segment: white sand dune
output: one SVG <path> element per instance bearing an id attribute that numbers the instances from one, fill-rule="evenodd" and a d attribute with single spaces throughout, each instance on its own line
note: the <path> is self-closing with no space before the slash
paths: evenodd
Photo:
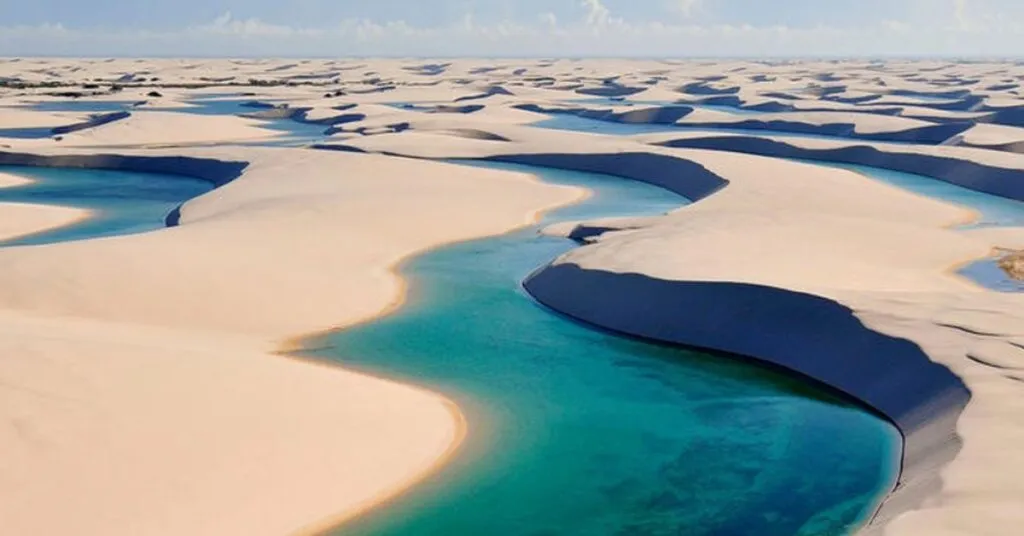
<path id="1" fill-rule="evenodd" d="M 19 186 L 30 184 L 33 180 L 22 176 L 11 173 L 0 172 L 0 188 Z"/>
<path id="2" fill-rule="evenodd" d="M 291 337 L 367 320 L 399 300 L 404 290 L 390 268 L 403 257 L 437 244 L 501 232 L 532 220 L 535 212 L 576 198 L 576 190 L 542 185 L 523 175 L 371 156 L 280 150 L 235 149 L 222 151 L 187 151 L 197 156 L 252 162 L 241 179 L 185 205 L 179 227 L 149 234 L 0 251 L 0 305 L 2 402 L 4 459 L 0 467 L 0 518 L 13 534 L 285 534 L 320 523 L 339 521 L 416 480 L 448 454 L 462 432 L 456 409 L 436 394 L 269 354 Z M 50 515 L 54 504 L 65 505 L 60 516 Z"/>
<path id="3" fill-rule="evenodd" d="M 856 318 L 875 332 L 914 341 L 927 353 L 920 366 L 945 365 L 966 383 L 974 396 L 956 428 L 965 445 L 941 473 L 941 485 L 936 481 L 941 467 L 958 447 L 946 435 L 921 424 L 920 412 L 908 416 L 906 432 L 916 435 L 908 447 L 904 492 L 893 497 L 879 520 L 892 522 L 875 526 L 889 534 L 974 534 L 1011 534 L 1023 519 L 1010 510 L 993 519 L 979 515 L 977 501 L 987 493 L 998 504 L 1021 496 L 1005 468 L 1024 467 L 1024 462 L 1005 436 L 1024 433 L 1024 421 L 1011 413 L 985 414 L 985 406 L 1003 407 L 999 401 L 1016 390 L 1017 376 L 968 356 L 980 345 L 999 359 L 1015 359 L 1014 341 L 1024 334 L 1024 297 L 986 291 L 950 273 L 951 266 L 987 256 L 994 246 L 1013 247 L 1020 242 L 1021 229 L 974 233 L 951 228 L 973 216 L 962 208 L 924 198 L 841 170 L 717 151 L 644 149 L 629 139 L 581 134 L 530 136 L 525 127 L 503 126 L 491 129 L 510 141 L 498 143 L 467 139 L 440 141 L 436 134 L 408 132 L 348 140 L 344 144 L 366 150 L 429 157 L 488 157 L 581 169 L 595 169 L 665 185 L 687 195 L 708 195 L 691 168 L 674 169 L 657 155 L 694 162 L 730 183 L 724 189 L 663 219 L 626 222 L 627 231 L 607 234 L 595 245 L 568 253 L 553 265 L 580 267 L 555 280 L 538 296 L 543 302 L 580 317 L 607 327 L 656 338 L 668 335 L 627 329 L 627 319 L 647 318 L 653 325 L 661 324 L 661 312 L 638 303 L 644 314 L 628 306 L 627 296 L 646 296 L 612 277 L 592 281 L 576 274 L 581 270 L 604 274 L 639 274 L 657 281 L 747 283 L 817 295 L 851 308 Z M 1024 159 L 1019 155 L 953 147 L 925 148 L 879 144 L 885 151 L 944 155 L 987 164 L 997 178 L 1000 165 L 1022 170 Z M 881 374 L 846 372 L 847 391 L 864 398 Z M 737 319 L 732 330 L 717 322 L 714 332 L 723 337 L 754 341 L 753 355 L 760 355 L 750 326 Z M 590 288 L 606 288 L 606 293 L 578 292 L 575 280 L 591 281 Z M 988 457 L 995 453 L 1006 463 L 994 471 Z M 691 318 L 674 308 L 663 312 L 683 321 Z M 588 297 L 619 296 L 618 306 Z M 605 315 L 618 309 L 632 311 L 627 318 Z M 837 351 L 835 371 L 848 369 Z M 904 510 L 920 508 L 925 497 L 929 507 L 900 515 Z M 923 421 L 948 419 L 941 412 Z M 890 403 L 905 404 L 898 395 Z"/>
<path id="4" fill-rule="evenodd" d="M 114 123 L 69 134 L 59 144 L 68 146 L 121 145 L 195 144 L 251 141 L 272 138 L 281 133 L 261 127 L 261 121 L 236 117 L 206 116 L 190 116 L 168 112 L 146 111 L 133 111 L 131 117 Z"/>
<path id="5" fill-rule="evenodd" d="M 0 59 L 0 78 L 21 82 L 0 89 L 0 128 L 53 127 L 83 122 L 90 114 L 34 112 L 14 105 L 78 99 L 138 103 L 128 118 L 50 140 L 5 139 L 0 161 L 193 172 L 221 182 L 240 166 L 215 167 L 209 160 L 249 164 L 240 178 L 183 206 L 179 226 L 147 234 L 0 250 L 0 416 L 0 518 L 11 534 L 283 534 L 341 521 L 412 484 L 451 454 L 465 430 L 457 409 L 436 393 L 275 355 L 305 335 L 369 320 L 400 303 L 404 285 L 390 270 L 401 259 L 442 243 L 501 233 L 582 195 L 579 190 L 542 185 L 521 174 L 458 167 L 397 156 L 230 146 L 279 137 L 259 119 L 175 113 L 203 94 L 282 104 L 337 132 L 325 144 L 336 149 L 429 159 L 490 158 L 615 174 L 665 186 L 700 201 L 665 217 L 565 224 L 547 232 L 585 235 L 591 245 L 568 254 L 540 273 L 530 290 L 548 305 L 612 329 L 754 355 L 816 376 L 886 412 L 908 434 L 903 482 L 869 530 L 894 535 L 1016 535 L 1023 521 L 1024 459 L 1015 446 L 1024 432 L 1018 400 L 1024 375 L 1024 297 L 981 289 L 953 273 L 955 266 L 1024 245 L 1021 229 L 959 229 L 973 214 L 961 207 L 917 196 L 846 171 L 781 160 L 789 156 L 888 166 L 1024 200 L 1023 101 L 1019 87 L 1024 65 L 998 62 L 895 61 L 795 62 L 619 60 Z M 550 117 L 542 110 L 574 110 L 636 124 L 660 120 L 675 112 L 656 102 L 698 106 L 677 118 L 688 131 L 618 137 L 540 129 L 529 125 Z M 1 204 L 0 239 L 71 223 L 86 213 L 65 208 Z M 711 134 L 696 129 L 745 122 L 838 135 L 916 141 L 925 132 L 930 146 L 859 140 Z M 646 299 L 708 300 L 708 307 L 644 309 Z M 973 398 L 963 409 L 941 389 L 966 386 Z M 804 324 L 791 312 L 764 312 L 773 305 L 809 312 Z M 756 108 L 760 113 L 729 113 L 702 105 Z M 602 292 L 571 291 L 594 280 Z M 23 180 L 0 173 L 0 188 Z M 708 325 L 711 309 L 726 315 Z M 617 314 L 637 305 L 643 314 Z M 806 328 L 821 317 L 820 332 Z"/>
<path id="6" fill-rule="evenodd" d="M 88 114 L 70 113 L 48 113 L 7 106 L 0 106 L 0 116 L 2 120 L 0 124 L 0 129 L 15 128 L 40 128 L 64 126 L 81 122 L 88 118 Z M 6 104 L 9 102 L 0 100 L 0 104 Z"/>

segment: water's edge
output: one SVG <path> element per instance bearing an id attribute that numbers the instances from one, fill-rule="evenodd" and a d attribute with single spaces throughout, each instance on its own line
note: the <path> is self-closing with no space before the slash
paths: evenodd
<path id="1" fill-rule="evenodd" d="M 108 169 L 117 169 L 133 171 L 171 173 L 190 176 L 210 181 L 217 185 L 224 184 L 240 175 L 246 164 L 239 162 L 224 162 L 213 160 L 182 157 L 160 157 L 104 155 L 45 156 L 20 153 L 10 153 L 0 152 L 0 163 L 19 165 L 31 165 L 53 167 L 98 167 Z M 692 191 L 684 195 L 688 197 L 697 198 L 708 195 L 725 184 L 705 184 L 696 195 Z M 539 164 L 550 166 L 551 162 Z M 582 171 L 594 171 L 589 168 Z"/>
<path id="2" fill-rule="evenodd" d="M 880 524 L 919 505 L 937 482 L 939 469 L 953 460 L 962 446 L 955 425 L 971 395 L 961 379 L 933 361 L 913 343 L 876 333 L 859 322 L 845 307 L 826 299 L 785 290 L 734 284 L 728 290 L 710 283 L 664 282 L 650 286 L 655 280 L 634 274 L 605 274 L 563 265 L 556 267 L 548 266 L 540 268 L 523 284 L 529 293 L 544 305 L 587 324 L 641 338 L 746 356 L 797 372 L 849 395 L 894 422 L 904 439 L 901 468 L 895 489 L 883 502 L 874 517 Z M 609 154 L 522 154 L 491 156 L 487 160 L 602 173 L 654 184 L 698 201 L 727 186 L 729 182 L 692 161 L 640 152 Z M 855 346 L 834 345 L 819 346 L 821 330 L 808 330 L 799 321 L 765 330 L 772 321 L 788 318 L 789 308 L 762 308 L 764 291 L 772 294 L 772 299 L 807 312 L 800 319 L 822 318 L 818 315 L 832 311 L 837 323 L 828 340 L 855 340 Z M 710 319 L 702 314 L 680 315 L 673 303 L 703 303 L 712 310 L 748 311 L 752 317 Z M 755 342 L 744 329 L 756 325 L 767 341 Z M 831 354 L 841 363 L 823 366 L 814 357 Z M 878 394 L 874 388 L 889 381 L 902 387 Z M 802 333 L 809 346 L 792 345 L 785 341 Z M 721 305 L 725 296 L 738 300 L 734 308 Z M 649 299 L 661 299 L 676 296 L 654 308 Z M 902 389 L 906 385 L 920 386 L 922 395 L 915 389 Z M 737 326 L 736 332 L 721 329 L 728 325 Z M 902 355 L 905 360 L 892 360 L 891 355 Z M 609 292 L 596 293 L 588 290 L 596 288 Z M 862 356 L 873 356 L 869 364 Z M 689 311 L 704 311 L 700 306 Z"/>

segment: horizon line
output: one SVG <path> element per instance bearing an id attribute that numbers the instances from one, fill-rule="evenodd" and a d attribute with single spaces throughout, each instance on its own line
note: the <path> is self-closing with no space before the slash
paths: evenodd
<path id="1" fill-rule="evenodd" d="M 993 54 L 971 54 L 959 55 L 937 54 L 918 54 L 828 55 L 780 55 L 776 56 L 732 55 L 685 56 L 671 55 L 627 55 L 561 56 L 539 55 L 419 55 L 386 54 L 378 55 L 270 55 L 186 55 L 178 56 L 167 54 L 120 55 L 116 54 L 10 54 L 0 51 L 0 60 L 43 59 L 199 59 L 205 60 L 216 59 L 226 60 L 247 59 L 319 60 L 372 60 L 376 59 L 399 60 L 550 60 L 558 61 L 601 60 L 655 60 L 659 61 L 682 60 L 686 61 L 721 60 L 767 61 L 788 60 L 819 61 L 881 61 L 897 59 L 914 60 L 977 61 L 981 60 L 1024 61 L 1024 54 L 997 55 Z"/>

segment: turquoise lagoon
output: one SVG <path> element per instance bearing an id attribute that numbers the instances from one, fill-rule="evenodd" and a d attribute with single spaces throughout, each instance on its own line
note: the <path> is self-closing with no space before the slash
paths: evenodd
<path id="1" fill-rule="evenodd" d="M 35 181 L 28 184 L 0 189 L 0 202 L 10 202 L 68 206 L 96 211 L 93 216 L 77 223 L 0 242 L 0 246 L 37 245 L 145 232 L 163 228 L 168 214 L 184 202 L 213 189 L 212 183 L 182 176 L 94 169 L 0 166 L 0 171 L 27 177 Z"/>
<path id="2" fill-rule="evenodd" d="M 500 236 L 440 248 L 407 262 L 400 271 L 411 284 L 407 304 L 390 316 L 307 342 L 307 357 L 331 360 L 346 367 L 430 388 L 454 400 L 468 417 L 469 436 L 456 457 L 437 474 L 393 502 L 337 530 L 336 535 L 408 536 L 457 535 L 590 536 L 699 535 L 819 536 L 849 534 L 868 520 L 894 483 L 899 465 L 902 438 L 889 422 L 843 402 L 806 381 L 763 368 L 750 361 L 629 339 L 581 325 L 537 305 L 521 288 L 521 281 L 532 271 L 575 246 L 570 240 L 543 236 L 533 227 Z M 606 176 L 494 163 L 473 164 L 532 172 L 550 182 L 584 186 L 597 192 L 589 201 L 548 214 L 544 223 L 600 217 L 663 213 L 685 201 L 651 185 Z"/>
<path id="3" fill-rule="evenodd" d="M 582 117 L 567 113 L 552 114 L 550 118 L 533 123 L 529 126 L 541 128 L 612 135 L 631 135 L 672 132 L 695 132 L 711 134 L 727 134 L 747 136 L 771 136 L 796 138 L 832 140 L 841 139 L 849 139 L 817 134 L 803 133 L 756 128 L 735 128 L 705 127 L 697 125 L 672 124 L 623 123 Z"/>

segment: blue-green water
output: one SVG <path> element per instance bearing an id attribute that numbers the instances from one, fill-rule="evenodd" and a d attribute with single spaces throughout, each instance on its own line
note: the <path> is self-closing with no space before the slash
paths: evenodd
<path id="1" fill-rule="evenodd" d="M 492 535 L 497 536 L 644 536 L 649 535 L 830 536 L 850 533 L 871 515 L 897 475 L 901 443 L 898 433 L 886 421 L 835 400 L 814 386 L 740 360 L 627 339 L 582 326 L 538 306 L 520 288 L 526 274 L 576 245 L 566 239 L 539 236 L 536 228 L 442 248 L 412 260 L 401 269 L 411 286 L 407 304 L 391 316 L 309 342 L 308 356 L 333 360 L 347 367 L 434 389 L 456 401 L 467 416 L 470 433 L 458 456 L 438 474 L 385 507 L 338 529 L 337 535 L 410 536 Z M 552 182 L 585 186 L 597 192 L 589 201 L 548 215 L 545 223 L 598 217 L 660 213 L 678 206 L 683 200 L 653 186 L 615 178 L 530 167 L 487 164 L 533 172 Z"/>
<path id="2" fill-rule="evenodd" d="M 41 102 L 23 106 L 38 111 L 61 112 L 104 112 L 127 111 L 135 113 L 150 111 L 158 111 L 196 115 L 238 115 L 258 112 L 268 109 L 254 104 L 254 99 L 245 97 L 227 98 L 220 96 L 197 96 L 187 101 L 188 107 L 171 107 L 147 106 L 135 109 L 131 101 L 102 101 L 79 99 Z M 278 146 L 300 146 L 324 140 L 328 126 L 305 122 L 289 118 L 280 119 L 260 119 L 263 128 L 280 132 L 279 136 L 273 139 L 242 143 L 241 145 Z M 0 129 L 0 137 L 21 138 L 48 138 L 54 135 L 51 128 L 20 128 L 18 129 Z"/>
<path id="3" fill-rule="evenodd" d="M 836 136 L 802 133 L 756 128 L 728 128 L 693 126 L 674 124 L 623 123 L 586 118 L 566 113 L 555 114 L 550 118 L 531 124 L 532 127 L 583 132 L 589 132 L 608 135 L 635 135 L 639 134 L 694 131 L 708 133 L 731 134 L 750 136 L 771 136 L 814 139 L 837 140 Z"/>
<path id="4" fill-rule="evenodd" d="M 116 112 L 129 110 L 138 102 L 142 102 L 144 98 L 137 101 L 90 100 L 82 98 L 74 99 L 46 101 L 25 105 L 24 107 L 37 111 L 46 112 L 70 112 L 99 113 Z"/>
<path id="5" fill-rule="evenodd" d="M 0 202 L 13 202 L 68 206 L 93 210 L 94 216 L 74 224 L 0 242 L 0 246 L 35 245 L 146 232 L 165 227 L 165 217 L 179 205 L 212 189 L 212 183 L 180 176 L 91 169 L 51 168 L 0 166 L 0 171 L 19 175 L 35 180 L 30 184 L 0 189 Z"/>
<path id="6" fill-rule="evenodd" d="M 977 221 L 963 227 L 963 229 L 1006 226 L 1024 227 L 1024 203 L 1018 201 L 979 192 L 925 176 L 911 174 L 882 168 L 822 161 L 790 159 L 816 165 L 851 170 L 875 179 L 918 194 L 958 204 L 978 212 L 981 216 Z M 538 127 L 587 132 L 609 135 L 630 135 L 655 132 L 678 131 L 682 128 L 671 125 L 626 124 L 582 118 L 566 114 L 562 114 L 533 125 Z M 986 288 L 1000 292 L 1024 292 L 1024 282 L 1012 279 L 997 264 L 998 258 L 992 257 L 979 260 L 960 270 L 959 274 Z M 759 132 L 772 135 L 831 139 L 835 137 L 749 130 L 744 133 Z M 697 129 L 712 132 L 743 134 L 739 129 Z"/>

